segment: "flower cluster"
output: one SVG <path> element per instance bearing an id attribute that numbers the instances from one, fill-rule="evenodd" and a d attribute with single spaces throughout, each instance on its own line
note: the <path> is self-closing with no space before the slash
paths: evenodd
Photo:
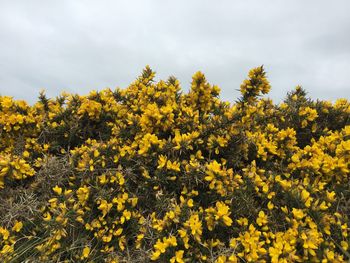
<path id="1" fill-rule="evenodd" d="M 270 86 L 263 67 L 253 68 L 240 87 L 241 97 L 233 104 L 219 100 L 219 87 L 209 84 L 201 72 L 194 73 L 189 93 L 182 93 L 179 81 L 173 77 L 156 82 L 154 72 L 147 66 L 141 76 L 125 89 L 93 91 L 85 96 L 64 93 L 50 100 L 41 92 L 38 102 L 32 105 L 4 96 L 0 96 L 0 250 L 0 262 L 169 262 L 174 263 L 197 262 L 345 262 L 350 260 L 349 244 L 350 240 L 350 102 L 344 98 L 333 102 L 310 100 L 301 86 L 294 89 L 279 105 L 261 96 L 269 92 Z"/>

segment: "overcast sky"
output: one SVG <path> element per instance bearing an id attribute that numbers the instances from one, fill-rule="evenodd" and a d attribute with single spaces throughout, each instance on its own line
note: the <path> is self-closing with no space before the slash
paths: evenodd
<path id="1" fill-rule="evenodd" d="M 237 90 L 250 68 L 265 65 L 272 88 L 269 96 L 277 102 L 284 98 L 285 94 L 299 84 L 303 86 L 313 98 L 327 99 L 350 98 L 350 0 L 325 1 L 321 0 L 215 0 L 194 0 L 86 1 L 63 0 L 55 1 L 10 1 L 0 0 L 0 94 L 13 96 L 18 99 L 25 99 L 32 103 L 36 100 L 40 90 L 44 88 L 49 96 L 57 96 L 63 91 L 85 94 L 93 89 L 98 90 L 105 88 L 126 87 L 140 74 L 145 65 L 149 64 L 157 73 L 157 79 L 166 79 L 172 74 L 180 80 L 184 91 L 188 90 L 192 75 L 200 69 L 205 74 L 209 82 L 217 85 L 222 89 L 221 98 L 233 102 L 239 95 Z"/>

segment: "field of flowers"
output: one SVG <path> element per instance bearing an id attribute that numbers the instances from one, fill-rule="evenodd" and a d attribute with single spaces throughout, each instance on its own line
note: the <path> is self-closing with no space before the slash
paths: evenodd
<path id="1" fill-rule="evenodd" d="M 301 86 L 287 94 L 282 103 L 276 104 L 261 96 L 269 92 L 270 86 L 263 67 L 252 69 L 240 87 L 241 95 L 234 104 L 219 100 L 220 88 L 209 84 L 201 72 L 194 74 L 189 92 L 182 93 L 178 79 L 171 77 L 166 81 L 154 81 L 155 73 L 147 66 L 139 77 L 126 89 L 93 91 L 86 96 L 62 93 L 58 98 L 48 98 L 42 92 L 34 105 L 5 96 L 0 97 L 0 262 L 213 262 L 347 262 L 350 258 L 349 242 L 350 220 L 350 102 L 344 98 L 333 102 L 309 99 Z"/>

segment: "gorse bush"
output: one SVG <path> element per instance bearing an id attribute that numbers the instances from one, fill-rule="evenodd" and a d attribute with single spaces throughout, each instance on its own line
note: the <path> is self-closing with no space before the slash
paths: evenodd
<path id="1" fill-rule="evenodd" d="M 350 170 L 350 102 L 341 98 L 334 103 L 309 99 L 302 88 L 298 87 L 287 95 L 284 101 L 277 105 L 261 95 L 269 93 L 270 87 L 263 67 L 253 68 L 240 87 L 241 97 L 233 104 L 219 100 L 220 88 L 208 83 L 201 71 L 194 74 L 189 93 L 182 93 L 178 79 L 171 77 L 166 81 L 154 82 L 155 73 L 147 66 L 140 77 L 125 89 L 94 91 L 85 96 L 64 93 L 55 99 L 49 99 L 41 92 L 38 102 L 31 106 L 6 96 L 0 97 L 0 254 L 1 262 L 210 262 L 344 262 L 349 260 Z"/>

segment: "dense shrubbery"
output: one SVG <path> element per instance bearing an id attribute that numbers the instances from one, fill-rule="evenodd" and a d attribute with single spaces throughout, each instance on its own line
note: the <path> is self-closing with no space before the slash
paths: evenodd
<path id="1" fill-rule="evenodd" d="M 289 93 L 283 103 L 276 105 L 260 96 L 269 92 L 270 86 L 262 67 L 251 70 L 248 77 L 241 85 L 241 97 L 233 105 L 218 98 L 220 89 L 208 83 L 201 72 L 194 74 L 190 90 L 187 94 L 182 93 L 178 80 L 172 77 L 165 81 L 154 82 L 154 72 L 147 66 L 141 76 L 126 89 L 94 91 L 87 96 L 63 94 L 55 99 L 49 99 L 42 93 L 37 103 L 32 106 L 5 96 L 0 97 L 0 257 L 2 262 L 79 262 L 240 262 L 298 262 L 305 261 L 340 262 L 349 260 L 350 170 L 350 103 L 345 99 L 338 99 L 335 103 L 309 100 L 301 87 Z"/>

